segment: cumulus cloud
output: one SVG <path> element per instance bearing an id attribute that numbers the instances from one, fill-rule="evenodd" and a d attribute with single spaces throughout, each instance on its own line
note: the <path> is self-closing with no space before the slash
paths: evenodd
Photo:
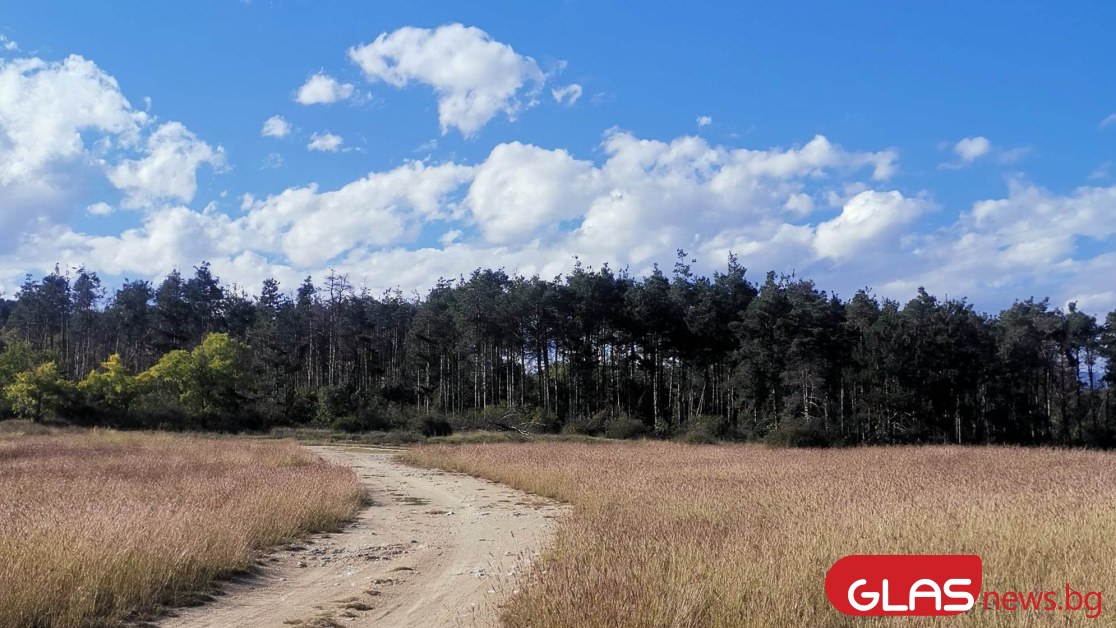
<path id="1" fill-rule="evenodd" d="M 559 104 L 564 104 L 567 106 L 573 106 L 582 95 L 583 91 L 580 84 L 574 83 L 559 88 L 551 89 L 552 98 Z"/>
<path id="2" fill-rule="evenodd" d="M 969 166 L 978 160 L 993 159 L 997 163 L 1003 165 L 1010 165 L 1019 161 L 1031 152 L 1031 147 L 1025 147 L 1005 148 L 994 146 L 990 140 L 982 136 L 962 138 L 952 146 L 952 150 L 957 156 L 957 161 L 940 164 L 939 169 L 959 169 Z"/>
<path id="3" fill-rule="evenodd" d="M 480 29 L 459 24 L 451 24 L 434 29 L 407 27 L 378 36 L 373 42 L 351 48 L 348 52 L 350 59 L 360 67 L 369 82 L 382 81 L 399 89 L 417 81 L 433 88 L 438 98 L 439 120 L 443 134 L 453 127 L 466 136 L 472 136 L 500 112 L 512 120 L 521 109 L 531 104 L 534 92 L 528 85 L 541 85 L 546 78 L 535 60 L 517 53 L 511 46 L 497 41 Z"/>
<path id="4" fill-rule="evenodd" d="M 75 55 L 56 63 L 36 58 L 7 61 L 0 59 L 0 250 L 16 241 L 23 229 L 41 220 L 61 221 L 78 206 L 75 196 L 92 185 L 93 180 L 100 175 L 102 154 L 110 150 L 131 148 L 139 142 L 148 115 L 132 108 L 120 91 L 116 81 L 90 61 Z"/>
<path id="5" fill-rule="evenodd" d="M 953 149 L 963 163 L 970 163 L 978 158 L 988 154 L 991 149 L 991 142 L 986 138 L 981 136 L 963 138 L 954 145 Z"/>
<path id="6" fill-rule="evenodd" d="M 927 194 L 895 190 L 887 181 L 898 170 L 895 150 L 855 151 L 818 136 L 791 147 L 751 148 L 720 145 L 692 135 L 659 141 L 616 129 L 606 132 L 591 160 L 560 148 L 513 142 L 498 144 L 478 163 L 415 161 L 326 190 L 314 184 L 292 188 L 258 199 L 247 195 L 237 208 L 185 207 L 196 194 L 195 173 L 200 166 L 223 167 L 224 156 L 177 123 L 152 124 L 128 105 L 111 79 L 79 57 L 71 64 L 0 65 L 0 140 L 8 150 L 0 151 L 0 207 L 11 207 L 11 190 L 31 190 L 29 181 L 47 181 L 63 188 L 52 175 L 66 162 L 104 173 L 125 192 L 123 202 L 80 203 L 90 216 L 103 216 L 122 206 L 143 206 L 132 227 L 111 235 L 83 234 L 47 214 L 19 223 L 15 249 L 0 248 L 0 287 L 12 286 L 26 270 L 48 270 L 54 262 L 84 264 L 105 273 L 154 276 L 207 259 L 225 279 L 248 285 L 272 275 L 289 284 L 332 267 L 373 288 L 426 289 L 440 276 L 455 276 L 476 266 L 501 266 L 511 271 L 549 276 L 570 270 L 575 255 L 594 264 L 606 262 L 642 275 L 654 261 L 668 263 L 680 246 L 699 259 L 698 269 L 708 273 L 733 252 L 752 270 L 796 270 L 845 293 L 870 283 L 883 295 L 904 298 L 921 284 L 939 294 L 976 295 L 994 306 L 1032 289 L 1097 307 L 1116 301 L 1116 291 L 1096 288 L 1095 278 L 1116 273 L 1116 253 L 1087 253 L 1081 242 L 1104 242 L 1116 235 L 1116 187 L 1083 187 L 1061 195 L 1015 178 L 1004 196 L 976 202 L 954 222 L 931 232 L 916 224 L 934 207 Z M 989 142 L 986 149 L 958 150 L 957 159 L 992 159 L 1001 152 Z M 325 132 L 311 137 L 326 150 L 341 150 L 342 138 Z M 43 74 L 57 74 L 66 91 L 34 83 Z M 111 141 L 111 149 L 89 139 L 91 129 Z M 84 104 L 69 117 L 65 110 L 75 98 Z M 23 124 L 40 125 L 38 136 L 23 129 Z M 40 106 L 23 108 L 26 97 Z"/>
<path id="7" fill-rule="evenodd" d="M 332 191 L 319 191 L 316 185 L 289 189 L 264 199 L 244 198 L 241 215 L 233 217 L 210 204 L 200 212 L 182 206 L 162 207 L 142 215 L 142 223 L 117 235 L 99 236 L 76 232 L 64 225 L 46 225 L 25 235 L 18 252 L 0 256 L 0 279 L 9 279 L 34 267 L 46 272 L 56 262 L 66 265 L 82 264 L 107 274 L 156 277 L 176 267 L 188 267 L 202 260 L 210 260 L 220 276 L 243 285 L 254 285 L 269 275 L 292 284 L 309 272 L 319 273 L 323 265 L 334 261 L 338 267 L 372 255 L 371 251 L 405 243 L 413 239 L 426 221 L 450 218 L 452 203 L 446 198 L 467 180 L 472 169 L 452 164 L 429 166 L 417 161 L 386 172 L 372 174 Z"/>
<path id="8" fill-rule="evenodd" d="M 523 272 L 557 273 L 568 269 L 575 254 L 595 263 L 608 262 L 644 273 L 652 262 L 672 259 L 675 248 L 685 246 L 714 267 L 732 250 L 747 256 L 749 266 L 780 268 L 796 259 L 814 260 L 815 226 L 787 222 L 787 207 L 793 207 L 792 221 L 811 213 L 813 196 L 824 197 L 830 177 L 892 169 L 895 154 L 848 151 L 820 137 L 798 147 L 752 150 L 713 145 L 698 137 L 682 137 L 669 141 L 648 140 L 615 129 L 604 136 L 599 163 L 577 158 L 565 151 L 514 142 L 498 145 L 478 164 L 413 162 L 385 172 L 376 172 L 331 191 L 313 185 L 291 188 L 260 200 L 246 195 L 233 215 L 210 206 L 200 212 L 178 207 L 151 210 L 141 224 L 116 236 L 92 236 L 57 227 L 39 229 L 25 242 L 22 254 L 44 259 L 85 261 L 90 267 L 120 273 L 158 273 L 207 258 L 231 280 L 246 283 L 264 269 L 282 278 L 319 273 L 328 265 L 367 281 L 373 287 L 427 288 L 439 275 L 454 276 L 471 267 L 496 265 Z M 885 248 L 890 231 L 872 221 L 864 228 L 848 217 L 833 228 L 837 236 Z M 424 233 L 441 248 L 409 248 Z"/>
<path id="9" fill-rule="evenodd" d="M 204 164 L 220 171 L 226 164 L 223 147 L 213 148 L 179 122 L 169 122 L 160 126 L 148 138 L 146 144 L 146 155 L 141 159 L 123 161 L 109 171 L 108 178 L 119 189 L 125 192 L 124 207 L 141 208 L 160 201 L 178 201 L 187 203 L 192 201 L 197 190 L 197 169 Z"/>
<path id="10" fill-rule="evenodd" d="M 256 250 L 280 252 L 293 263 L 304 266 L 324 263 L 360 245 L 384 246 L 409 238 L 408 232 L 427 221 L 448 218 L 453 210 L 446 198 L 470 176 L 471 168 L 454 164 L 427 166 L 418 161 L 386 172 L 374 173 L 333 191 L 319 192 L 316 185 L 300 188 L 292 188 L 263 200 L 250 202 L 242 226 L 253 234 L 250 241 Z"/>
<path id="11" fill-rule="evenodd" d="M 303 105 L 322 104 L 328 104 L 350 98 L 354 92 L 354 86 L 349 83 L 341 83 L 332 77 L 322 73 L 311 75 L 299 89 L 296 95 L 296 101 Z"/>
<path id="12" fill-rule="evenodd" d="M 1010 299 L 1030 295 L 1058 297 L 1095 290 L 1098 270 L 1113 268 L 1109 253 L 1091 254 L 1080 248 L 1083 242 L 1104 242 L 1116 234 L 1116 215 L 1110 210 L 1116 203 L 1116 187 L 1081 187 L 1065 194 L 1058 194 L 1018 179 L 1010 182 L 1007 197 L 978 201 L 951 226 L 938 232 L 921 235 L 903 275 L 883 284 L 885 290 L 902 291 L 921 284 L 934 291 L 974 295 L 1003 304 Z"/>
<path id="13" fill-rule="evenodd" d="M 690 241 L 696 232 L 702 239 L 743 222 L 757 222 L 747 233 L 770 232 L 760 218 L 779 221 L 785 207 L 801 216 L 813 209 L 810 196 L 801 192 L 806 184 L 827 174 L 870 169 L 873 175 L 890 173 L 895 157 L 892 152 L 862 153 L 845 151 L 819 136 L 802 147 L 754 151 L 711 145 L 699 137 L 683 137 L 667 142 L 641 139 L 616 129 L 607 134 L 601 146 L 606 159 L 599 165 L 573 158 L 568 152 L 517 143 L 499 144 L 477 168 L 464 203 L 484 240 L 496 245 L 521 244 L 543 236 L 551 240 L 562 235 L 561 228 L 569 230 L 566 237 L 590 258 L 630 248 L 626 261 L 639 262 Z"/>
<path id="14" fill-rule="evenodd" d="M 1025 245 L 1029 242 L 1056 240 L 1062 241 L 1063 246 L 1051 254 L 1057 256 L 1069 254 L 1072 250 L 1072 239 L 1076 237 L 1105 238 L 1116 233 L 1116 214 L 1110 210 L 1116 205 L 1116 187 L 1082 187 L 1067 195 L 1058 195 L 1020 180 L 1010 182 L 1008 198 L 980 201 L 974 204 L 972 210 L 966 217 L 969 232 L 995 235 L 998 250 Z"/>
<path id="15" fill-rule="evenodd" d="M 870 190 L 859 193 L 847 202 L 838 216 L 817 225 L 813 248 L 820 257 L 841 260 L 875 251 L 881 241 L 892 240 L 899 228 L 909 223 L 927 208 L 924 200 L 913 198 L 907 198 L 897 191 L 882 192 Z"/>
<path id="16" fill-rule="evenodd" d="M 9 62 L 0 60 L 0 152 L 0 186 L 50 177 L 52 167 L 61 162 L 83 158 L 87 149 L 80 134 L 85 130 L 112 135 L 125 146 L 135 143 L 147 118 L 145 114 L 134 111 L 121 93 L 115 80 L 90 61 L 76 55 L 59 62 L 49 62 L 39 59 L 21 59 Z"/>
<path id="17" fill-rule="evenodd" d="M 222 148 L 212 148 L 179 123 L 169 122 L 152 129 L 150 114 L 132 107 L 113 78 L 90 61 L 73 54 L 60 62 L 34 58 L 0 62 L 0 250 L 13 244 L 30 225 L 61 222 L 84 205 L 90 215 L 104 215 L 115 208 L 107 203 L 77 203 L 77 196 L 97 188 L 102 177 L 125 194 L 118 206 L 142 209 L 155 202 L 192 200 L 196 191 L 196 170 L 205 163 L 219 170 L 225 163 Z"/>
<path id="18" fill-rule="evenodd" d="M 789 196 L 782 206 L 783 210 L 795 216 L 801 217 L 809 215 L 814 210 L 814 200 L 810 195 L 803 193 L 796 193 Z"/>
<path id="19" fill-rule="evenodd" d="M 281 116 L 277 115 L 269 118 L 265 121 L 261 130 L 261 136 L 268 137 L 282 138 L 287 136 L 291 131 L 291 125 Z"/>
<path id="20" fill-rule="evenodd" d="M 13 52 L 19 51 L 19 47 L 18 43 L 10 39 L 4 35 L 0 33 L 0 48 L 2 48 L 6 51 Z"/>
<path id="21" fill-rule="evenodd" d="M 698 117 L 697 117 L 696 121 L 698 128 L 702 128 L 711 124 L 712 124 L 713 120 L 710 116 L 703 115 Z"/>
<path id="22" fill-rule="evenodd" d="M 307 145 L 308 150 L 314 151 L 331 152 L 337 152 L 340 148 L 343 142 L 343 138 L 328 131 L 323 133 L 313 133 L 310 141 Z"/>
<path id="23" fill-rule="evenodd" d="M 549 150 L 514 142 L 496 146 L 485 161 L 477 167 L 466 201 L 484 236 L 490 242 L 503 243 L 534 234 L 541 226 L 550 225 L 579 216 L 601 192 L 601 175 L 591 162 L 575 160 L 565 150 Z"/>

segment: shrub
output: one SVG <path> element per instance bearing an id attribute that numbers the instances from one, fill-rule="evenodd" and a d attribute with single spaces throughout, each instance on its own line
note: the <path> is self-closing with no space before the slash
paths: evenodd
<path id="1" fill-rule="evenodd" d="M 345 387 L 331 386 L 324 386 L 317 390 L 315 409 L 315 421 L 321 425 L 332 425 L 334 421 L 347 416 L 355 415 L 357 408 L 354 402 L 355 398 L 352 392 Z"/>
<path id="2" fill-rule="evenodd" d="M 540 407 L 536 407 L 531 412 L 527 418 L 526 430 L 532 433 L 547 434 L 558 433 L 561 429 L 562 425 L 560 420 L 557 415 Z"/>
<path id="3" fill-rule="evenodd" d="M 797 447 L 808 448 L 829 447 L 831 442 L 827 433 L 822 429 L 804 424 L 798 421 L 785 421 L 765 436 L 764 441 L 769 445 L 780 447 Z"/>
<path id="4" fill-rule="evenodd" d="M 632 439 L 639 438 L 646 435 L 649 431 L 648 426 L 641 421 L 630 417 L 626 415 L 620 415 L 607 420 L 604 432 L 605 437 L 616 439 Z"/>
<path id="5" fill-rule="evenodd" d="M 699 426 L 695 426 L 689 428 L 678 437 L 679 441 L 690 444 L 716 444 L 720 442 L 719 438 L 705 427 Z"/>
<path id="6" fill-rule="evenodd" d="M 601 411 L 587 417 L 583 416 L 572 417 L 567 420 L 562 432 L 569 433 L 596 436 L 604 432 L 608 418 L 608 412 Z"/>
<path id="7" fill-rule="evenodd" d="M 386 432 L 395 430 L 406 426 L 408 422 L 407 418 L 400 409 L 392 405 L 387 405 L 377 398 L 372 398 L 366 406 L 351 414 L 334 419 L 330 425 L 332 429 L 349 432 L 360 432 L 377 431 Z"/>
<path id="8" fill-rule="evenodd" d="M 429 415 L 423 415 L 414 418 L 412 422 L 412 428 L 426 437 L 447 436 L 453 433 L 453 429 L 448 420 L 444 417 L 437 417 Z"/>
<path id="9" fill-rule="evenodd" d="M 369 430 L 361 418 L 353 415 L 346 415 L 335 419 L 331 422 L 330 427 L 335 430 L 346 432 L 363 432 Z"/>
<path id="10" fill-rule="evenodd" d="M 502 443 L 517 443 L 530 442 L 533 438 L 514 431 L 469 431 L 471 432 L 457 433 L 443 437 L 434 437 L 429 439 L 427 443 L 448 444 Z"/>
<path id="11" fill-rule="evenodd" d="M 730 433 L 730 424 L 724 416 L 699 414 L 691 417 L 687 423 L 683 432 L 679 439 L 684 442 L 702 444 L 720 442 Z"/>

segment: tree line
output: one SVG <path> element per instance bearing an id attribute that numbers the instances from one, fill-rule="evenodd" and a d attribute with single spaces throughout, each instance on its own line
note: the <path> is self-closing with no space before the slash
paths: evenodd
<path id="1" fill-rule="evenodd" d="M 877 298 L 865 288 L 846 301 L 801 277 L 771 273 L 754 283 L 734 255 L 712 276 L 696 275 L 682 250 L 669 274 L 657 267 L 646 277 L 578 264 L 568 275 L 547 279 L 478 268 L 467 277 L 439 280 L 422 298 L 391 291 L 377 295 L 353 286 L 346 275 L 331 272 L 317 284 L 309 277 L 290 293 L 270 278 L 253 294 L 221 282 L 203 262 L 188 277 L 175 270 L 159 283 L 128 279 L 110 294 L 96 273 L 80 268 L 27 278 L 14 299 L 0 301 L 0 416 L 57 417 L 86 424 L 232 430 L 308 425 L 355 431 L 404 429 L 431 434 L 472 427 L 630 436 L 684 437 L 692 440 L 757 439 L 798 444 L 953 442 L 1110 446 L 1116 442 L 1112 388 L 1116 381 L 1116 311 L 1101 322 L 1070 304 L 1064 311 L 1045 300 L 1019 300 L 995 316 L 979 312 L 964 299 L 940 299 L 922 290 L 906 303 Z"/>

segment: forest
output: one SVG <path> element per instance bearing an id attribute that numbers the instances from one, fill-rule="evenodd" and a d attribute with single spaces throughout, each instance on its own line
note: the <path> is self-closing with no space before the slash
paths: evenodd
<path id="1" fill-rule="evenodd" d="M 546 280 L 489 269 L 437 282 L 426 295 L 372 294 L 336 272 L 289 287 L 268 279 L 254 293 L 222 283 L 206 262 L 184 274 L 174 270 L 159 283 L 127 279 L 111 293 L 94 271 L 76 268 L 28 278 L 13 298 L 0 300 L 0 416 L 127 428 L 238 431 L 307 426 L 350 432 L 401 432 L 430 436 L 470 429 L 684 439 L 689 441 L 744 440 L 810 446 L 886 443 L 1000 443 L 1108 447 L 1116 443 L 1112 389 L 1116 382 L 1116 311 L 1101 321 L 1069 304 L 1064 312 L 1047 300 L 1021 299 L 996 315 L 978 312 L 967 300 L 939 299 L 922 289 L 907 303 L 877 298 L 866 288 L 845 300 L 798 276 L 770 273 L 754 282 L 734 255 L 712 277 L 694 274 L 688 254 L 680 250 L 672 270 L 635 278 L 626 271 L 577 265 L 569 274 Z"/>

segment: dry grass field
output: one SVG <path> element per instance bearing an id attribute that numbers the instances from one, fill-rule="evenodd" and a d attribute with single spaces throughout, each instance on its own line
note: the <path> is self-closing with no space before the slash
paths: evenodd
<path id="1" fill-rule="evenodd" d="M 151 613 L 159 604 L 181 602 L 204 588 L 216 577 L 249 567 L 257 550 L 308 531 L 336 528 L 356 511 L 362 497 L 356 477 L 349 469 L 326 464 L 293 443 L 207 439 L 167 435 L 96 431 L 64 434 L 0 437 L 0 627 L 112 625 Z"/>
<path id="2" fill-rule="evenodd" d="M 984 590 L 1060 590 L 1066 585 L 1116 595 L 1116 455 L 1098 452 L 1003 448 L 917 447 L 828 450 L 789 450 L 750 446 L 699 446 L 657 442 L 622 444 L 544 443 L 420 447 L 403 454 L 407 462 L 474 474 L 574 504 L 574 512 L 560 527 L 557 542 L 519 596 L 505 609 L 504 620 L 510 626 L 820 626 L 907 625 L 919 622 L 855 620 L 832 611 L 822 591 L 825 572 L 836 559 L 853 553 L 977 553 L 984 559 Z M 918 625 L 1107 625 L 1113 610 L 1090 622 L 1081 613 L 985 611 L 978 606 L 961 617 Z"/>

